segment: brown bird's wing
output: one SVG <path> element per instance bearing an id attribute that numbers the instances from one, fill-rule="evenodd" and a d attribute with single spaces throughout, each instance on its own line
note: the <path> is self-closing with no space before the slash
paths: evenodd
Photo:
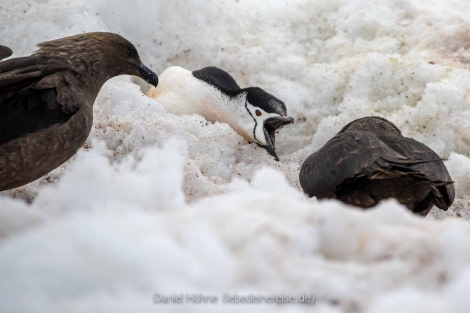
<path id="1" fill-rule="evenodd" d="M 12 55 L 13 52 L 12 51 L 10 48 L 2 45 L 0 45 L 0 60 L 1 60 L 8 57 Z"/>
<path id="2" fill-rule="evenodd" d="M 451 205 L 455 197 L 455 192 L 452 179 L 441 158 L 431 149 L 422 143 L 408 137 L 386 136 L 380 136 L 381 141 L 382 139 L 389 147 L 413 161 L 408 167 L 413 171 L 419 173 L 427 180 L 435 184 L 435 188 L 433 192 L 437 206 L 445 211 Z"/>
<path id="3" fill-rule="evenodd" d="M 79 108 L 79 103 L 69 103 L 68 99 L 61 101 L 60 93 L 62 88 L 66 88 L 73 76 L 68 72 L 70 67 L 67 61 L 58 58 L 54 59 L 34 56 L 15 58 L 0 62 L 0 144 L 28 133 L 32 133 L 39 129 L 46 128 L 54 124 L 66 122 Z"/>
<path id="4" fill-rule="evenodd" d="M 319 150 L 308 157 L 302 165 L 299 177 L 300 183 L 304 191 L 312 197 L 323 198 L 330 198 L 334 197 L 337 188 L 346 181 L 352 179 L 375 174 L 384 173 L 387 169 L 400 168 L 409 171 L 406 165 L 411 161 L 406 157 L 391 149 L 373 134 L 366 132 L 360 132 L 353 131 L 339 134 L 329 141 Z M 393 171 L 390 171 L 387 175 L 392 175 Z"/>
<path id="5" fill-rule="evenodd" d="M 6 60 L 0 63 L 0 103 L 5 99 L 15 94 L 31 87 L 45 77 L 49 75 L 70 69 L 70 65 L 66 60 L 59 58 L 49 58 L 33 56 L 28 57 L 23 57 Z"/>

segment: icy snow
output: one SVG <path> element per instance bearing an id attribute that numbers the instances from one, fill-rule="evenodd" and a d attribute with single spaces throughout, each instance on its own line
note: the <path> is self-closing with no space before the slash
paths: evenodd
<path id="1" fill-rule="evenodd" d="M 38 42 L 89 31 L 110 31 L 120 33 L 136 45 L 143 61 L 158 73 L 175 64 L 193 70 L 214 64 L 230 72 L 242 86 L 259 86 L 284 101 L 296 124 L 283 128 L 277 136 L 278 163 L 259 147 L 248 143 L 224 123 L 209 123 L 199 115 L 176 115 L 167 113 L 161 104 L 145 96 L 148 86 L 137 78 L 119 77 L 106 83 L 96 101 L 94 127 L 87 142 L 74 158 L 35 183 L 0 194 L 0 312 L 312 312 L 449 312 L 470 312 L 467 293 L 470 287 L 470 85 L 470 2 L 462 0 L 441 1 L 435 0 L 323 0 L 151 1 L 147 0 L 119 1 L 0 0 L 0 43 L 11 47 L 15 56 L 29 55 Z M 405 135 L 424 142 L 442 156 L 455 182 L 457 199 L 447 213 L 434 208 L 427 218 L 415 217 L 392 199 L 372 210 L 364 211 L 330 200 L 308 199 L 301 191 L 297 176 L 302 161 L 353 119 L 368 115 L 382 115 L 396 124 Z M 290 295 L 315 294 L 315 304 L 226 304 L 222 295 Z M 219 304 L 153 303 L 154 294 L 169 296 L 177 294 L 216 296 Z"/>

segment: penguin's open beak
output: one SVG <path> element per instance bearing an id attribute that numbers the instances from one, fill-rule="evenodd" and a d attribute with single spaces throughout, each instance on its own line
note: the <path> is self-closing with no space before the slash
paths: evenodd
<path id="1" fill-rule="evenodd" d="M 275 151 L 275 132 L 284 126 L 290 124 L 294 123 L 294 118 L 286 116 L 278 116 L 274 117 L 270 117 L 264 122 L 263 129 L 267 145 L 259 145 L 268 151 L 267 152 L 274 157 L 276 161 L 279 161 L 279 157 L 277 155 Z"/>

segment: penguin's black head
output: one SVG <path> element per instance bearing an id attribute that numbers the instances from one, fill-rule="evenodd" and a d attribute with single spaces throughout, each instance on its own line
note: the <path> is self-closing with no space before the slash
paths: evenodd
<path id="1" fill-rule="evenodd" d="M 214 66 L 210 66 L 191 72 L 194 77 L 212 86 L 222 94 L 227 97 L 227 100 L 237 102 L 241 99 L 244 104 L 244 108 L 237 107 L 236 112 L 237 125 L 240 125 L 245 135 L 269 152 L 277 161 L 279 159 L 275 151 L 275 132 L 285 125 L 293 123 L 295 119 L 287 116 L 286 107 L 284 103 L 272 95 L 257 87 L 252 87 L 241 89 L 240 88 L 233 77 L 225 71 Z M 228 123 L 235 122 L 229 120 Z"/>
<path id="2" fill-rule="evenodd" d="M 257 87 L 250 87 L 243 90 L 246 92 L 246 97 L 245 108 L 253 120 L 253 126 L 252 135 L 257 144 L 262 147 L 278 161 L 280 161 L 275 151 L 275 132 L 285 125 L 294 123 L 294 118 L 287 116 L 286 106 L 283 102 L 272 95 Z"/>

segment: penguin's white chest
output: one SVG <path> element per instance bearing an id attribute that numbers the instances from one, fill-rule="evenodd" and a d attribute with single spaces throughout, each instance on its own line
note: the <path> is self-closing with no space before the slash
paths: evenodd
<path id="1" fill-rule="evenodd" d="M 156 100 L 165 107 L 168 112 L 175 114 L 198 114 L 213 122 L 217 121 L 227 123 L 238 133 L 248 140 L 253 141 L 250 135 L 242 128 L 238 117 L 240 108 L 236 108 L 242 104 L 235 103 L 227 96 L 223 94 L 216 88 L 194 77 L 191 71 L 185 69 L 177 66 L 166 69 L 159 77 L 159 83 L 157 87 L 149 90 L 148 95 Z"/>

